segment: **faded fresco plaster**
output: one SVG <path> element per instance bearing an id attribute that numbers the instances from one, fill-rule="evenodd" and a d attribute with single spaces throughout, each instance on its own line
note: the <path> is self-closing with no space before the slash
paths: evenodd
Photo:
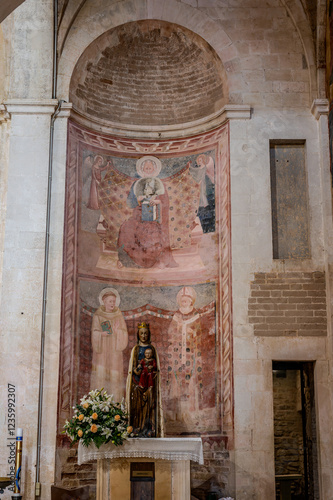
<path id="1" fill-rule="evenodd" d="M 214 169 L 216 150 L 208 151 L 203 154 L 161 159 L 148 155 L 138 158 L 117 157 L 103 154 L 96 154 L 91 148 L 82 150 L 82 167 L 79 180 L 82 195 L 80 225 L 78 234 L 79 258 L 79 268 L 83 273 L 96 274 L 133 282 L 138 280 L 169 283 L 173 279 L 178 283 L 180 270 L 183 283 L 196 272 L 196 280 L 211 280 L 217 276 L 217 248 L 215 234 L 215 188 Z"/>
<path id="2" fill-rule="evenodd" d="M 125 383 L 131 349 L 136 343 L 137 324 L 144 321 L 149 323 L 153 342 L 159 354 L 161 367 L 161 385 L 166 435 L 206 434 L 232 437 L 232 406 L 230 274 L 230 239 L 228 126 L 194 138 L 170 141 L 148 142 L 115 139 L 89 132 L 72 123 L 69 127 L 63 296 L 62 333 L 59 402 L 59 444 L 68 446 L 60 434 L 64 419 L 69 416 L 71 406 L 98 381 L 119 397 L 125 396 Z M 117 362 L 108 364 L 107 355 L 96 355 L 96 346 L 104 336 L 104 353 L 109 349 L 118 353 Z M 101 297 L 105 288 L 113 289 L 114 296 L 109 305 Z"/>

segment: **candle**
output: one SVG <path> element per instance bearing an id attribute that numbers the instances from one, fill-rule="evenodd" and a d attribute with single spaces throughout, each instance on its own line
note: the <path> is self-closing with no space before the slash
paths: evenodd
<path id="1" fill-rule="evenodd" d="M 18 428 L 16 432 L 16 446 L 15 469 L 15 476 L 14 493 L 12 496 L 13 499 L 17 499 L 22 498 L 21 493 L 21 472 L 22 456 L 23 434 L 23 430 L 22 428 Z"/>

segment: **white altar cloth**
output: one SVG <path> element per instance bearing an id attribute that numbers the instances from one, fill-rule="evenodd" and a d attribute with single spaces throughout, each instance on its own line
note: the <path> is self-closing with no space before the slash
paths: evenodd
<path id="1" fill-rule="evenodd" d="M 201 438 L 130 438 L 121 446 L 116 446 L 111 443 L 102 445 L 99 449 L 93 444 L 86 447 L 80 443 L 78 449 L 78 464 L 80 465 L 85 462 L 102 459 L 133 458 L 139 458 L 139 457 L 156 459 L 171 460 L 191 460 L 202 464 L 204 463 L 202 442 Z"/>

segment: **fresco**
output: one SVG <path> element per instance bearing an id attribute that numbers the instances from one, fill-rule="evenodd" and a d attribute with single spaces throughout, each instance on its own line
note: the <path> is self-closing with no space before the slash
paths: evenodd
<path id="1" fill-rule="evenodd" d="M 212 236 L 215 232 L 215 213 L 214 178 L 215 150 L 209 151 L 204 154 L 179 157 L 163 158 L 147 155 L 138 158 L 128 158 L 97 154 L 88 149 L 82 152 L 82 191 L 80 239 L 79 243 L 81 259 L 79 264 L 82 271 L 102 275 L 109 274 L 113 277 L 133 279 L 144 276 L 145 280 L 156 278 L 166 280 L 179 276 L 179 270 L 190 275 L 196 270 L 203 278 L 212 278 L 217 275 L 216 257 L 216 244 L 212 244 Z M 148 270 L 143 275 L 142 270 Z"/>
<path id="2" fill-rule="evenodd" d="M 66 439 L 60 436 L 63 421 L 69 416 L 71 406 L 89 390 L 103 387 L 118 400 L 126 397 L 126 383 L 131 355 L 137 343 L 138 324 L 149 323 L 152 343 L 158 353 L 160 372 L 159 384 L 164 418 L 163 422 L 165 435 L 225 435 L 232 430 L 232 406 L 230 268 L 230 233 L 228 149 L 228 126 L 194 138 L 170 141 L 144 142 L 108 137 L 88 131 L 70 122 L 67 173 L 61 356 L 58 425 L 60 446 L 67 446 Z M 149 351 L 142 364 L 149 363 Z"/>
<path id="3" fill-rule="evenodd" d="M 190 287 L 150 287 L 145 289 L 109 283 L 107 285 L 88 281 L 80 281 L 80 304 L 77 339 L 80 344 L 80 370 L 81 376 L 79 394 L 81 396 L 92 388 L 104 387 L 119 400 L 125 396 L 125 383 L 129 365 L 130 353 L 137 341 L 137 325 L 143 322 L 149 323 L 153 343 L 159 354 L 161 373 L 161 389 L 166 432 L 178 434 L 220 429 L 219 410 L 215 403 L 217 396 L 216 390 L 219 386 L 216 355 L 217 342 L 215 320 L 216 283 L 202 284 Z M 111 313 L 102 312 L 97 299 L 111 290 L 120 298 L 118 307 Z M 104 336 L 104 344 L 95 355 L 96 344 L 101 343 L 100 335 Z"/>

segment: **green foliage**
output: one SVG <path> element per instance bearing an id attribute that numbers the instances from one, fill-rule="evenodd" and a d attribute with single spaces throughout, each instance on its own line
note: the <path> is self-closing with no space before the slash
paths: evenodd
<path id="1" fill-rule="evenodd" d="M 113 396 L 109 396 L 102 388 L 100 391 L 96 390 L 90 391 L 88 395 L 83 397 L 78 404 L 74 407 L 74 415 L 70 420 L 66 420 L 63 432 L 67 434 L 72 441 L 71 445 L 77 442 L 81 442 L 84 446 L 88 446 L 93 442 L 98 449 L 102 444 L 111 442 L 117 446 L 122 445 L 124 441 L 132 432 L 132 428 L 128 426 L 128 417 L 124 403 L 118 403 L 113 401 Z"/>

